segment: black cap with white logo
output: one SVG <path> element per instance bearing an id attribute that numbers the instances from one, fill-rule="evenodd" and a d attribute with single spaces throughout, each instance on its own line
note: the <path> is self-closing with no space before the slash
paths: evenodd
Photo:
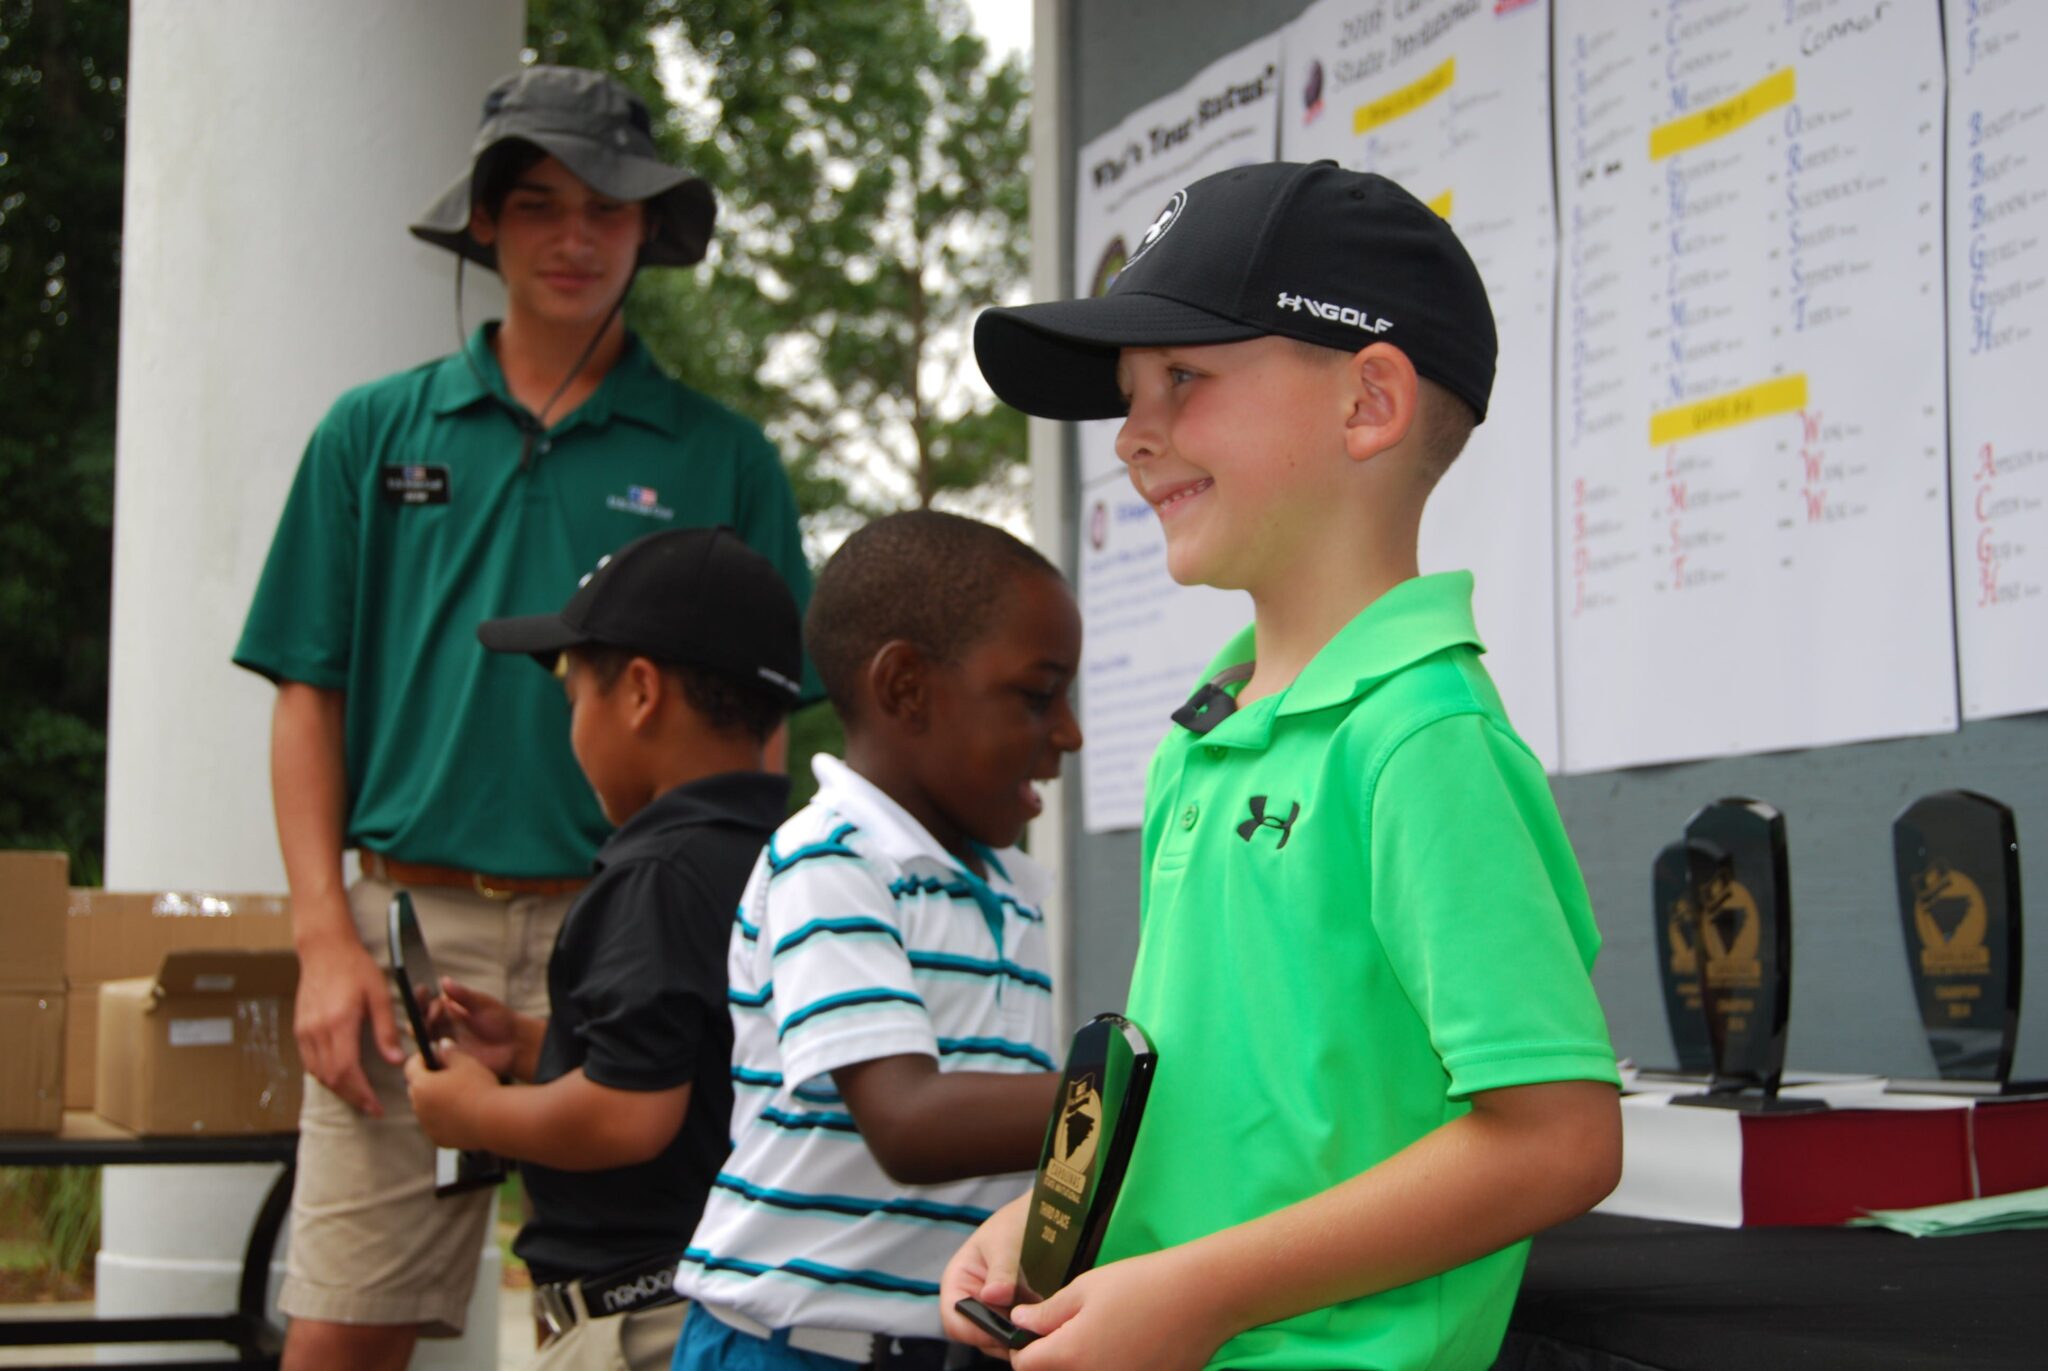
<path id="1" fill-rule="evenodd" d="M 775 566 L 727 527 L 662 531 L 639 538 L 600 560 L 558 614 L 493 619 L 478 626 L 478 638 L 492 651 L 528 653 L 550 669 L 565 649 L 592 646 L 620 648 L 661 663 L 695 667 L 763 689 L 794 704 L 800 697 L 802 666 L 800 616 L 793 595 Z"/>
<path id="2" fill-rule="evenodd" d="M 1420 374 L 1462 398 L 1485 417 L 1498 350 L 1494 320 L 1478 270 L 1447 222 L 1395 182 L 1325 161 L 1312 164 L 1272 162 L 1216 173 L 1175 192 L 1149 226 L 1106 293 L 1098 297 L 986 310 L 976 321 L 974 343 L 980 367 L 999 399 L 1031 415 L 1068 420 L 1120 417 L 1126 408 L 1114 376 L 1119 348 L 1224 343 L 1274 334 L 1352 352 L 1380 340 L 1401 348 Z"/>

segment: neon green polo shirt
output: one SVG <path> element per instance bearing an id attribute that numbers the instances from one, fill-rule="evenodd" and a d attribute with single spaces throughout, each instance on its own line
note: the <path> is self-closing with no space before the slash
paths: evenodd
<path id="1" fill-rule="evenodd" d="M 667 528 L 729 524 L 782 571 L 802 605 L 810 592 L 792 492 L 773 448 L 758 427 L 666 376 L 635 336 L 593 395 L 521 457 L 521 432 L 496 396 L 507 393 L 483 326 L 468 343 L 474 370 L 457 354 L 346 392 L 314 432 L 291 489 L 234 660 L 270 678 L 346 691 L 347 841 L 401 859 L 509 876 L 581 876 L 609 828 L 568 747 L 568 712 L 560 684 L 523 656 L 486 652 L 474 630 L 486 618 L 558 611 L 600 557 L 639 536 Z M 822 695 L 807 666 L 806 697 Z"/>
<path id="2" fill-rule="evenodd" d="M 1180 1244 L 1305 1199 L 1368 1169 L 1468 1110 L 1473 1092 L 1563 1079 L 1618 1080 L 1605 1025 L 1588 976 L 1599 942 L 1583 882 L 1539 763 L 1511 728 L 1479 656 L 1468 572 L 1408 580 L 1373 603 L 1331 640 L 1288 689 L 1228 713 L 1205 735 L 1176 724 L 1155 753 L 1146 791 L 1141 940 L 1127 1012 L 1153 1038 L 1160 1060 L 1134 1156 L 1101 1253 L 1104 1262 Z M 1246 1332 L 1220 1348 L 1210 1364 L 1238 1368 L 1486 1368 L 1494 1359 L 1524 1266 L 1526 1242 L 1427 1280 Z M 1211 678 L 1252 659 L 1250 628 L 1215 658 Z"/>

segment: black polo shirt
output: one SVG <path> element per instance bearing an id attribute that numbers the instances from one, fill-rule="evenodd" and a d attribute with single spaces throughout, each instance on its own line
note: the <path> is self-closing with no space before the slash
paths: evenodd
<path id="1" fill-rule="evenodd" d="M 534 1079 L 543 1084 L 580 1067 L 595 1083 L 626 1091 L 659 1091 L 690 1083 L 689 1108 L 678 1135 L 661 1154 L 646 1163 L 595 1172 L 568 1172 L 530 1163 L 522 1165 L 533 1210 L 514 1247 L 540 1282 L 590 1276 L 680 1252 L 687 1245 L 729 1146 L 731 1026 L 726 999 L 728 943 L 734 917 L 753 863 L 786 812 L 789 782 L 782 776 L 738 771 L 699 780 L 665 792 L 608 839 L 595 860 L 593 881 L 569 909 L 548 967 L 551 1014 Z"/>

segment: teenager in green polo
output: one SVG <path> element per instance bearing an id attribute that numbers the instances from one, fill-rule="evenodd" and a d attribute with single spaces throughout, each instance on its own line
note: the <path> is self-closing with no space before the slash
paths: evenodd
<path id="1" fill-rule="evenodd" d="M 1512 729 L 1480 659 L 1467 573 L 1418 575 L 1417 536 L 1425 500 L 1484 412 L 1493 380 L 1496 330 L 1478 273 L 1447 224 L 1391 181 L 1325 164 L 1271 163 L 1198 180 L 1172 198 L 1105 297 L 987 312 L 977 323 L 976 354 L 997 395 L 1030 413 L 1065 419 L 1123 417 L 1117 453 L 1160 519 L 1175 579 L 1249 591 L 1255 623 L 1220 653 L 1158 750 L 1147 783 L 1141 940 L 1128 1011 L 1158 1047 L 1158 1072 L 1096 1270 L 1012 1317 L 1041 1339 L 1015 1354 L 1017 1367 L 1481 1369 L 1495 1360 L 1531 1234 L 1593 1205 L 1617 1180 L 1621 1141 L 1615 1063 L 1588 973 L 1599 942 L 1586 893 L 1540 766 Z M 990 1220 L 948 1268 L 941 1300 L 1013 1301 L 1022 1201 Z M 954 1316 L 948 1334 L 988 1345 L 973 1325 Z"/>
<path id="2" fill-rule="evenodd" d="M 433 1148 L 410 1117 L 382 952 L 385 908 L 394 889 L 409 889 L 440 969 L 523 1010 L 546 1010 L 545 962 L 563 913 L 609 828 L 570 751 L 562 691 L 541 672 L 477 646 L 477 623 L 551 609 L 606 552 L 660 529 L 728 524 L 779 568 L 802 603 L 810 589 L 790 486 L 760 429 L 665 376 L 620 317 L 624 297 L 639 266 L 686 266 L 703 258 L 715 212 L 708 185 L 658 158 L 644 104 L 596 72 L 533 66 L 491 89 L 469 168 L 411 231 L 502 276 L 508 308 L 451 356 L 345 393 L 313 434 L 288 500 L 234 660 L 277 681 L 272 784 L 302 966 L 295 1032 L 309 1073 L 283 1310 L 292 1316 L 285 1367 L 403 1367 L 418 1336 L 460 1333 L 481 1246 L 489 1194 L 435 1199 Z M 358 849 L 365 879 L 344 890 L 341 858 Z"/>

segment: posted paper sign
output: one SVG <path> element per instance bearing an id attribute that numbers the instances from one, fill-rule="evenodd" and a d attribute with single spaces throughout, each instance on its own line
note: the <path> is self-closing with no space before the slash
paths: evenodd
<path id="1" fill-rule="evenodd" d="M 1941 731 L 1956 725 L 1942 332 L 1943 71 L 1935 0 L 1735 0 L 1713 5 L 1558 0 L 1554 31 L 1562 273 L 1557 333 L 1559 623 L 1566 770 L 1576 771 Z"/>
<path id="2" fill-rule="evenodd" d="M 1963 717 L 1981 718 L 2048 709 L 2048 417 L 2040 393 L 2048 367 L 2048 100 L 2039 77 L 2048 53 L 2048 7 L 1992 0 L 1960 0 L 1945 7 L 1950 98 L 1948 146 L 1950 417 L 1957 629 Z"/>
<path id="3" fill-rule="evenodd" d="M 1090 833 L 1137 827 L 1142 819 L 1144 778 L 1151 754 L 1213 655 L 1253 617 L 1250 600 L 1241 593 L 1178 586 L 1167 573 L 1164 541 L 1156 514 L 1131 486 L 1114 452 L 1117 420 L 1079 424 L 1079 596 L 1085 631 L 1080 700 L 1086 747 L 1081 756 L 1084 828 Z M 1212 173 L 1275 158 L 1280 46 L 1276 35 L 1217 61 L 1173 94 L 1144 107 L 1079 151 L 1075 233 L 1076 296 L 1102 294 L 1178 188 Z"/>
<path id="4" fill-rule="evenodd" d="M 1432 496 L 1421 528 L 1421 570 L 1468 569 L 1476 574 L 1474 613 L 1492 673 L 1515 727 L 1550 770 L 1559 765 L 1555 614 L 1552 434 L 1555 222 L 1551 169 L 1549 15 L 1545 0 L 1480 4 L 1473 0 L 1322 0 L 1286 31 L 1287 94 L 1281 115 L 1281 156 L 1292 161 L 1335 160 L 1347 168 L 1385 174 L 1447 218 L 1481 270 L 1495 317 L 1501 352 L 1488 415 Z"/>

